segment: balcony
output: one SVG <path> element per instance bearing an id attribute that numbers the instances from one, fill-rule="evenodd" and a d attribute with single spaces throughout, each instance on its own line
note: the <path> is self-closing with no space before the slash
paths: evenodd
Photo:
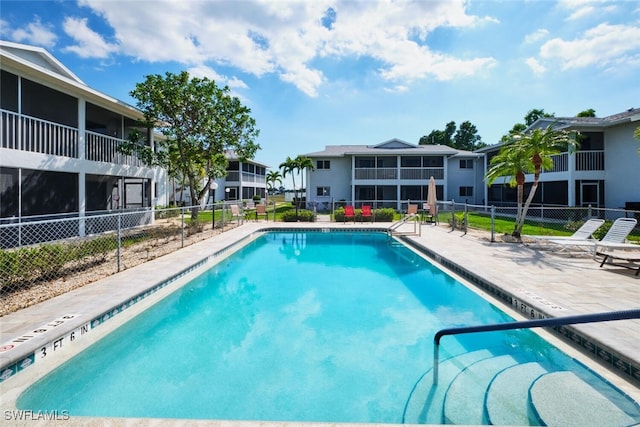
<path id="1" fill-rule="evenodd" d="M 78 129 L 31 117 L 0 109 L 1 114 L 0 127 L 0 147 L 17 150 L 74 158 L 78 158 Z"/>
<path id="2" fill-rule="evenodd" d="M 79 158 L 79 129 L 19 114 L 5 110 L 0 110 L 1 114 L 0 125 L 0 147 L 11 149 L 64 157 Z M 115 164 L 141 167 L 146 165 L 135 155 L 126 155 L 119 152 L 118 147 L 124 140 L 95 132 L 85 131 L 85 156 L 86 160 Z"/>
<path id="3" fill-rule="evenodd" d="M 604 150 L 594 150 L 592 151 L 580 151 L 575 153 L 575 171 L 604 171 Z M 553 168 L 543 170 L 543 172 L 565 172 L 569 171 L 569 157 L 568 153 L 563 153 L 551 156 L 554 165 Z"/>
<path id="4" fill-rule="evenodd" d="M 146 165 L 134 154 L 130 155 L 126 155 L 118 151 L 118 147 L 123 141 L 123 140 L 98 133 L 87 131 L 85 132 L 86 150 L 86 159 L 93 161 L 141 167 Z"/>
<path id="5" fill-rule="evenodd" d="M 428 180 L 432 176 L 436 179 L 444 179 L 444 168 L 361 168 L 356 168 L 354 171 L 354 180 L 398 180 L 398 175 L 400 180 Z"/>

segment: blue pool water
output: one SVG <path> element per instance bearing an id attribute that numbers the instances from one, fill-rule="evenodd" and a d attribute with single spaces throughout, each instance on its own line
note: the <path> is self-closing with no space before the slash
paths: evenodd
<path id="1" fill-rule="evenodd" d="M 400 423 L 413 388 L 432 365 L 433 335 L 439 328 L 509 321 L 513 319 L 404 246 L 380 233 L 273 232 L 264 234 L 46 376 L 23 393 L 17 402 L 20 409 L 69 411 L 72 416 L 145 417 L 171 418 Z M 539 360 L 552 370 L 573 370 L 590 382 L 599 381 L 597 376 L 529 331 L 514 331 L 445 338 L 442 344 L 443 358 L 486 348 L 494 354 L 517 354 L 524 361 Z"/>

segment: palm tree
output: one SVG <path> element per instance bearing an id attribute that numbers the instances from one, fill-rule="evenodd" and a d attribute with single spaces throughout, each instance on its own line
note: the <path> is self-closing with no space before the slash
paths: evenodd
<path id="1" fill-rule="evenodd" d="M 297 191 L 295 183 L 295 176 L 294 171 L 297 170 L 297 161 L 287 156 L 287 159 L 279 165 L 279 168 L 282 169 L 282 177 L 285 178 L 289 174 L 291 174 L 294 188 L 294 198 L 297 199 Z M 296 218 L 298 214 L 298 205 L 299 204 L 295 203 L 296 211 Z"/>
<path id="2" fill-rule="evenodd" d="M 500 176 L 514 176 L 520 192 L 520 185 L 524 186 L 524 174 L 533 172 L 534 176 L 533 183 L 523 207 L 522 206 L 521 193 L 518 194 L 518 212 L 514 229 L 512 235 L 519 238 L 524 224 L 528 209 L 533 199 L 539 183 L 539 178 L 543 168 L 553 168 L 552 156 L 566 150 L 570 154 L 577 150 L 579 145 L 577 140 L 579 133 L 562 129 L 554 129 L 554 123 L 543 129 L 536 129 L 530 132 L 513 134 L 510 142 L 505 145 L 501 151 L 491 162 L 492 166 L 485 176 L 489 184 Z"/>
<path id="3" fill-rule="evenodd" d="M 266 183 L 269 190 L 273 190 L 275 186 L 276 182 L 282 184 L 282 180 L 283 178 L 282 174 L 278 171 L 274 170 L 275 171 L 271 171 L 267 172 L 266 177 Z M 268 205 L 268 190 L 267 192 L 267 196 L 265 200 L 266 205 Z M 275 205 L 274 208 L 275 210 Z"/>
<path id="4" fill-rule="evenodd" d="M 517 142 L 525 152 L 529 155 L 534 168 L 534 176 L 533 183 L 526 201 L 523 208 L 522 214 L 517 224 L 514 232 L 516 237 L 520 237 L 520 235 L 528 209 L 533 199 L 539 183 L 539 178 L 543 168 L 551 169 L 553 166 L 553 160 L 551 156 L 567 151 L 571 156 L 579 147 L 578 138 L 580 134 L 576 131 L 570 131 L 563 129 L 554 129 L 553 123 L 544 129 L 536 129 L 531 132 L 521 135 Z"/>
<path id="5" fill-rule="evenodd" d="M 301 174 L 301 188 L 305 188 L 305 193 L 308 197 L 308 192 L 304 185 L 304 173 L 305 169 L 314 170 L 314 165 L 312 159 L 300 155 L 296 157 L 295 161 L 297 164 L 297 169 Z"/>
<path id="6" fill-rule="evenodd" d="M 498 154 L 493 157 L 490 162 L 490 167 L 485 176 L 485 180 L 489 186 L 496 180 L 501 177 L 506 179 L 509 178 L 509 183 L 511 187 L 517 187 L 517 211 L 515 225 L 519 222 L 522 212 L 525 178 L 525 174 L 533 171 L 533 167 L 527 154 L 521 147 L 515 144 L 516 140 L 512 139 L 503 146 Z M 514 236 L 517 231 L 514 225 Z"/>

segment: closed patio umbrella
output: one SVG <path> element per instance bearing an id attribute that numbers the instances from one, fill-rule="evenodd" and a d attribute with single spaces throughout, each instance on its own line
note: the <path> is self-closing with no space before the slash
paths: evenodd
<path id="1" fill-rule="evenodd" d="M 427 203 L 429 207 L 429 213 L 435 220 L 435 216 L 437 213 L 437 206 L 436 185 L 435 180 L 433 176 L 431 176 L 429 182 L 427 196 Z"/>

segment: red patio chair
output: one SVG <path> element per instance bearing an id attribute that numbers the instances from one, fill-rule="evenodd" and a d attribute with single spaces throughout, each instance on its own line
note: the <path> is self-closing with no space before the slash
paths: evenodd
<path id="1" fill-rule="evenodd" d="M 372 215 L 371 206 L 367 205 L 363 205 L 361 208 L 361 221 L 363 222 L 365 218 L 368 218 L 369 221 L 372 221 Z"/>
<path id="2" fill-rule="evenodd" d="M 354 207 L 352 206 L 345 206 L 344 219 L 343 223 L 344 222 L 349 218 L 355 222 L 355 214 Z"/>

